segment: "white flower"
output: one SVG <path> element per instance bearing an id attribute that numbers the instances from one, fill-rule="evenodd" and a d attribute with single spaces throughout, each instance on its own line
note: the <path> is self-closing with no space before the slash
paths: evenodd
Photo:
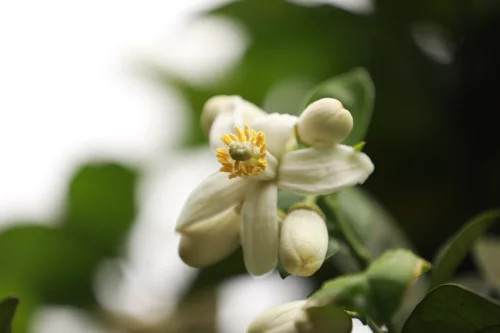
<path id="1" fill-rule="evenodd" d="M 326 148 L 317 148 L 313 147 L 287 152 L 285 148 L 294 131 L 297 117 L 281 114 L 268 114 L 256 118 L 251 122 L 251 126 L 235 127 L 236 132 L 223 134 L 220 138 L 226 147 L 216 149 L 217 158 L 222 165 L 220 171 L 211 175 L 200 184 L 189 197 L 179 216 L 176 229 L 184 236 L 190 234 L 195 225 L 207 225 L 207 221 L 225 223 L 227 211 L 241 206 L 241 241 L 246 269 L 253 275 L 263 275 L 275 268 L 278 259 L 279 233 L 277 211 L 277 187 L 301 195 L 312 195 L 332 193 L 344 187 L 363 182 L 375 168 L 368 157 L 348 146 L 338 145 Z M 215 146 L 211 133 L 221 133 L 221 127 L 226 127 L 228 123 L 220 121 L 217 115 L 210 131 L 211 146 Z M 212 250 L 217 253 L 207 256 L 212 259 L 222 257 L 230 253 L 228 246 Z M 234 213 L 233 223 L 237 223 L 240 216 Z M 220 116 L 225 118 L 229 115 L 225 111 Z M 189 264 L 197 266 L 193 262 L 185 261 Z M 205 263 L 212 263 L 208 259 Z"/>
<path id="2" fill-rule="evenodd" d="M 291 211 L 285 219 L 281 228 L 280 246 L 279 253 L 281 263 L 288 273 L 300 276 L 309 276 L 315 273 L 321 266 L 324 260 L 328 247 L 328 232 L 323 218 L 315 210 L 299 208 Z"/>

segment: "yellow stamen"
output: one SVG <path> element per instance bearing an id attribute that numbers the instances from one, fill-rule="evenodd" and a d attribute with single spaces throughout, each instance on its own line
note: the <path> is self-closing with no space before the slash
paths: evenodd
<path id="1" fill-rule="evenodd" d="M 264 133 L 256 131 L 245 124 L 242 128 L 235 125 L 235 130 L 236 134 L 230 133 L 222 135 L 220 140 L 228 147 L 224 148 L 218 148 L 215 150 L 217 159 L 222 164 L 220 171 L 229 173 L 228 177 L 231 179 L 240 176 L 258 176 L 261 171 L 266 170 L 267 166 L 266 153 L 267 155 L 265 137 Z"/>

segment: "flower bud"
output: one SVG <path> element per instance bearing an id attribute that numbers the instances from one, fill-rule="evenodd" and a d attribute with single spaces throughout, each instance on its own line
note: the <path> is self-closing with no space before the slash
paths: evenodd
<path id="1" fill-rule="evenodd" d="M 317 333 L 346 332 L 352 327 L 352 321 L 350 317 L 343 308 L 332 305 L 328 305 L 324 307 L 309 307 L 306 299 L 301 301 L 296 301 L 283 304 L 265 311 L 258 315 L 252 322 L 247 330 L 247 333 Z"/>
<path id="2" fill-rule="evenodd" d="M 208 219 L 189 226 L 181 230 L 181 238 L 179 248 L 179 254 L 182 260 L 187 264 L 194 267 L 204 267 L 220 261 L 233 252 L 240 245 L 240 240 L 241 218 L 235 206 Z"/>
<path id="3" fill-rule="evenodd" d="M 286 303 L 267 310 L 258 315 L 252 322 L 247 330 L 247 333 L 267 333 L 271 332 L 292 333 L 298 332 L 298 331 L 294 323 L 299 320 L 306 320 L 306 314 L 302 309 L 307 302 L 307 300 L 303 300 Z"/>
<path id="4" fill-rule="evenodd" d="M 349 111 L 344 109 L 340 101 L 332 98 L 323 98 L 308 105 L 299 118 L 297 124 L 297 133 L 301 142 L 314 147 L 329 147 L 338 144 L 348 136 L 352 129 L 353 125 L 353 119 Z"/>
<path id="5" fill-rule="evenodd" d="M 212 125 L 219 114 L 228 112 L 235 113 L 233 123 L 230 127 L 231 130 L 234 125 L 241 125 L 244 123 L 248 123 L 256 117 L 265 113 L 262 110 L 253 104 L 243 99 L 239 96 L 231 95 L 233 96 L 222 95 L 218 95 L 207 100 L 203 107 L 201 115 L 201 127 L 205 134 L 209 133 Z"/>
<path id="6" fill-rule="evenodd" d="M 300 208 L 291 212 L 285 219 L 281 228 L 280 247 L 279 252 L 282 265 L 290 274 L 301 276 L 309 276 L 315 273 L 321 266 L 325 258 L 328 247 L 328 232 L 323 218 L 315 210 Z"/>

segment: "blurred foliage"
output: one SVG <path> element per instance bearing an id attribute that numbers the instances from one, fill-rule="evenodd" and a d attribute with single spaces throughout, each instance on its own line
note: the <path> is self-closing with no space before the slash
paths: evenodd
<path id="1" fill-rule="evenodd" d="M 11 323 L 15 313 L 19 300 L 14 297 L 9 297 L 0 301 L 0 333 L 10 333 L 12 330 Z"/>
<path id="2" fill-rule="evenodd" d="M 0 233 L 0 265 L 2 272 L 0 276 L 0 294 L 13 293 L 19 296 L 21 301 L 14 323 L 17 332 L 26 332 L 30 316 L 37 307 L 46 304 L 58 304 L 69 305 L 91 309 L 97 305 L 94 293 L 93 284 L 95 270 L 102 260 L 120 253 L 120 248 L 135 216 L 135 191 L 137 176 L 136 172 L 129 168 L 115 164 L 91 164 L 81 168 L 73 178 L 69 187 L 67 204 L 60 223 L 50 226 L 24 224 L 12 227 Z"/>
<path id="3" fill-rule="evenodd" d="M 467 254 L 473 247 L 476 242 L 486 231 L 489 228 L 496 222 L 500 222 L 500 210 L 493 210 L 481 214 L 470 221 L 460 230 L 446 243 L 442 247 L 434 261 L 434 267 L 432 277 L 430 283 L 431 288 L 435 287 L 440 284 L 447 282 L 451 277 L 457 267 Z"/>
<path id="4" fill-rule="evenodd" d="M 316 292 L 311 297 L 311 304 L 333 304 L 342 306 L 347 310 L 355 312 L 357 316 L 365 322 L 372 318 L 381 325 L 390 323 L 394 314 L 416 278 L 429 269 L 430 265 L 407 250 L 389 250 L 371 264 L 364 272 L 340 277 L 327 282 Z"/>

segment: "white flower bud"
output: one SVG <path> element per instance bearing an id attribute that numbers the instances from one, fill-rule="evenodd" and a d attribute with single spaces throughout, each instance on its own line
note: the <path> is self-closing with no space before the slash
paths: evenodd
<path id="1" fill-rule="evenodd" d="M 281 229 L 280 246 L 279 252 L 282 265 L 290 274 L 301 276 L 309 276 L 315 273 L 321 266 L 325 258 L 328 247 L 328 232 L 324 220 L 316 211 L 309 209 L 298 209 L 291 212 L 284 221 Z"/>
<path id="2" fill-rule="evenodd" d="M 232 207 L 206 220 L 190 225 L 181 231 L 181 238 L 179 246 L 179 254 L 182 260 L 187 264 L 194 267 L 204 267 L 220 261 L 233 252 L 240 245 L 240 240 L 241 218 L 236 207 Z"/>
<path id="3" fill-rule="evenodd" d="M 206 135 L 208 134 L 216 118 L 219 114 L 229 112 L 234 113 L 233 122 L 230 127 L 231 131 L 234 125 L 241 125 L 244 123 L 248 123 L 256 117 L 266 113 L 253 104 L 243 99 L 239 96 L 231 95 L 233 96 L 219 95 L 207 100 L 203 107 L 200 120 L 202 129 Z"/>
<path id="4" fill-rule="evenodd" d="M 308 105 L 299 118 L 297 125 L 297 133 L 301 142 L 314 147 L 330 147 L 339 143 L 347 137 L 351 131 L 353 126 L 353 119 L 349 111 L 344 109 L 340 101 L 332 98 L 323 98 Z"/>
<path id="5" fill-rule="evenodd" d="M 295 322 L 300 321 L 307 320 L 306 314 L 302 309 L 307 302 L 307 300 L 302 300 L 283 304 L 265 311 L 258 315 L 252 322 L 247 330 L 247 333 L 295 333 L 299 332 L 296 327 Z"/>

